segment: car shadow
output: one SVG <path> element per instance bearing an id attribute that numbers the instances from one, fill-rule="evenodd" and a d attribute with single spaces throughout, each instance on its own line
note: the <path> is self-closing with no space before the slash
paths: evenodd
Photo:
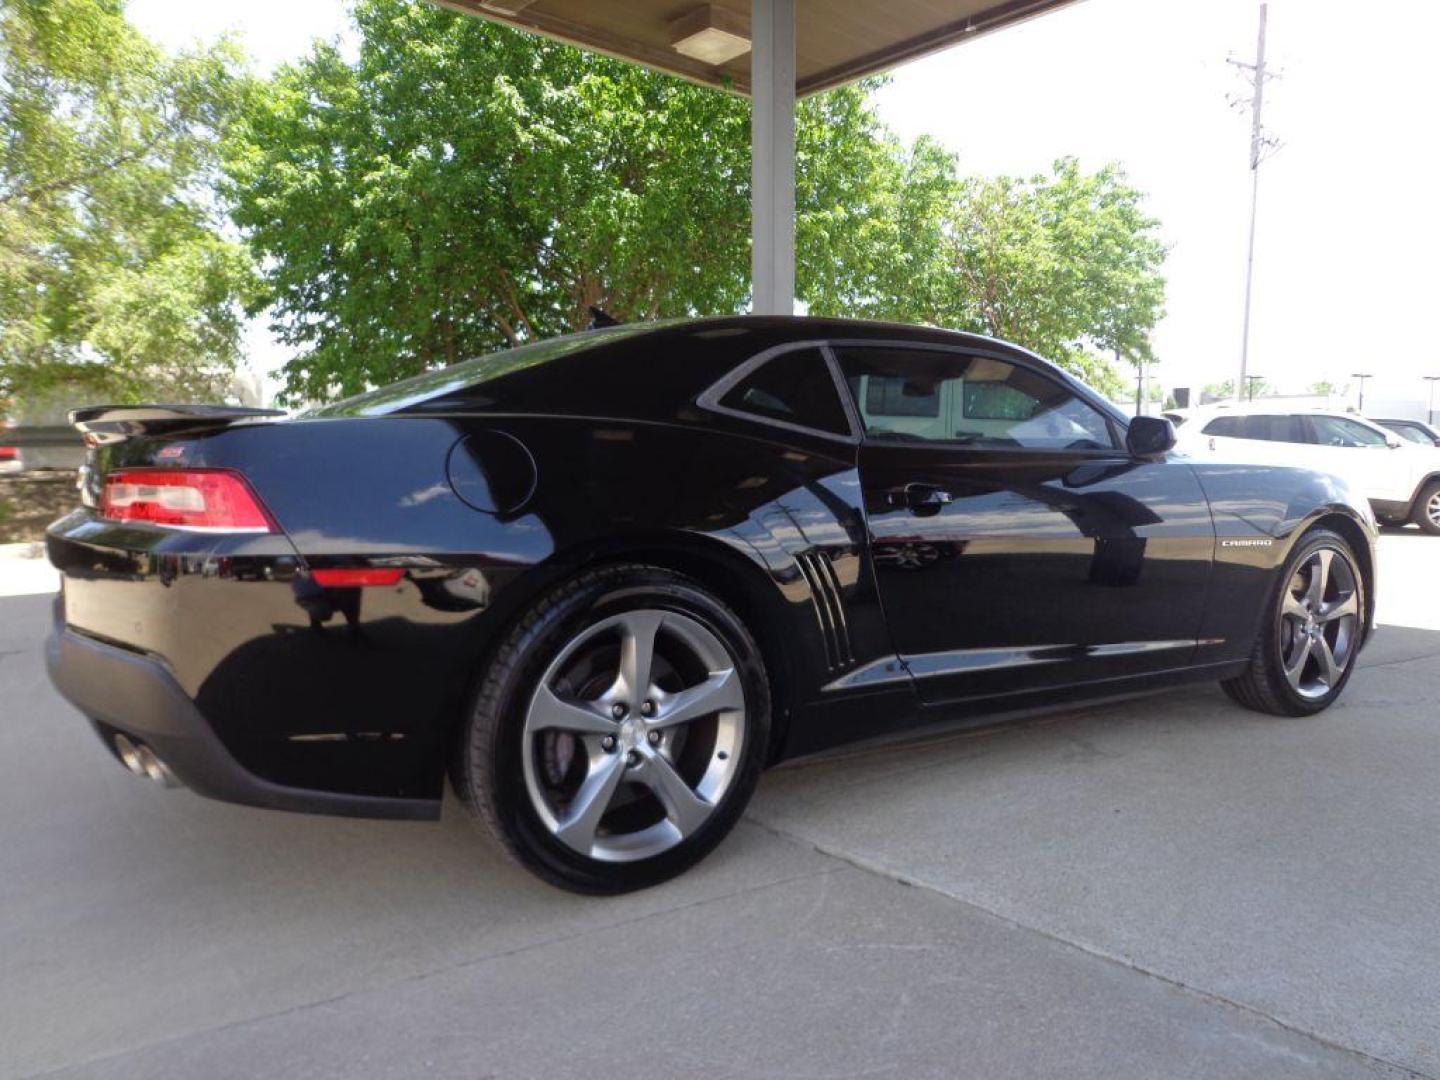
<path id="1" fill-rule="evenodd" d="M 1383 674 L 1369 670 L 1420 661 L 1440 661 L 1440 631 L 1421 627 L 1381 625 L 1361 653 L 1354 676 L 1336 705 L 1318 717 L 1286 718 L 1253 712 L 1232 701 L 1215 682 L 1153 691 L 1094 703 L 1052 707 L 948 725 L 854 745 L 783 764 L 771 772 L 775 788 L 807 783 L 800 774 L 813 774 L 816 784 L 861 782 L 960 765 L 965 762 L 1004 757 L 1005 767 L 1027 774 L 1030 765 L 1058 751 L 1066 753 L 1088 744 L 1096 755 L 1095 740 L 1147 734 L 1179 723 L 1190 729 L 1313 725 L 1325 717 L 1381 705 L 1390 696 Z"/>

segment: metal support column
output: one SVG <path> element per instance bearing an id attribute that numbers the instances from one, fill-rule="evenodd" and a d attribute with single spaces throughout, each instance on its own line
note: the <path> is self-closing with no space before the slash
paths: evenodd
<path id="1" fill-rule="evenodd" d="M 751 29 L 752 155 L 752 311 L 757 314 L 794 314 L 795 272 L 794 239 L 795 225 L 795 0 L 753 0 Z"/>

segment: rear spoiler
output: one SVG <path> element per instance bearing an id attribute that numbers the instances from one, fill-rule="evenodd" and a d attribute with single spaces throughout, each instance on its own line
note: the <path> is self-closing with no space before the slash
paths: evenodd
<path id="1" fill-rule="evenodd" d="M 68 421 L 92 443 L 115 443 L 134 436 L 149 434 L 167 434 L 223 428 L 243 421 L 284 416 L 284 410 L 279 410 L 234 406 L 143 404 L 139 405 L 104 405 L 84 407 L 68 412 Z"/>

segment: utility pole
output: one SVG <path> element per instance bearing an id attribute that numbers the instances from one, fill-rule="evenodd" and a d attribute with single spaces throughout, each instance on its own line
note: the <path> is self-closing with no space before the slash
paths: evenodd
<path id="1" fill-rule="evenodd" d="M 1372 373 L 1352 373 L 1352 378 L 1359 379 L 1359 391 L 1357 411 L 1363 416 L 1364 408 L 1365 381 L 1373 376 Z"/>
<path id="2" fill-rule="evenodd" d="M 1431 375 L 1422 377 L 1429 383 L 1429 395 L 1428 418 L 1427 423 L 1433 427 L 1434 423 L 1435 410 L 1434 406 L 1436 381 L 1440 381 L 1440 376 Z"/>
<path id="3" fill-rule="evenodd" d="M 1235 384 L 1235 398 L 1239 400 L 1246 384 L 1252 301 L 1253 272 L 1258 198 L 1258 169 L 1267 147 L 1273 144 L 1265 136 L 1262 121 L 1264 84 L 1269 76 L 1266 69 L 1265 53 L 1267 4 L 1261 2 L 1259 10 L 1259 27 L 1255 62 L 1251 64 L 1232 59 L 1227 62 L 1250 74 L 1251 94 L 1249 102 L 1252 119 L 1252 132 L 1250 154 L 1250 168 L 1252 176 L 1252 188 L 1245 279 L 1245 295 L 1239 379 Z"/>

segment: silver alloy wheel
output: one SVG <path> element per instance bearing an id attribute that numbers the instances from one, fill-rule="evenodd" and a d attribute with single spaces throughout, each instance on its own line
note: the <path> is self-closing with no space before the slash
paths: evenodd
<path id="1" fill-rule="evenodd" d="M 596 860 L 620 862 L 648 858 L 675 846 L 701 826 L 717 807 L 738 772 L 746 729 L 746 698 L 735 660 L 717 636 L 694 618 L 672 611 L 644 609 L 613 616 L 588 627 L 565 645 L 540 679 L 526 712 L 522 741 L 525 784 L 534 809 L 552 834 L 573 850 Z"/>
<path id="2" fill-rule="evenodd" d="M 1440 528 L 1440 491 L 1437 492 L 1431 496 L 1427 502 L 1425 511 L 1428 519 L 1435 527 Z"/>
<path id="3" fill-rule="evenodd" d="M 1279 631 L 1282 668 L 1291 687 L 1304 698 L 1317 699 L 1326 696 L 1338 683 L 1348 666 L 1358 642 L 1360 611 L 1359 577 L 1347 553 L 1329 546 L 1316 549 L 1296 568 L 1283 593 Z"/>

